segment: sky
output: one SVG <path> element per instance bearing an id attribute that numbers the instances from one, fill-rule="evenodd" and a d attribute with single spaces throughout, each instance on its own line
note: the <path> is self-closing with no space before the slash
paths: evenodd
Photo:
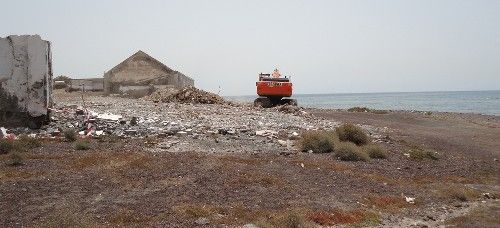
<path id="1" fill-rule="evenodd" d="M 191 77 L 195 80 L 196 87 L 223 95 L 255 95 L 255 82 L 260 72 L 269 73 L 276 67 L 284 74 L 292 77 L 295 93 L 306 94 L 331 93 L 496 90 L 500 89 L 500 0 L 347 0 L 343 1 L 329 0 L 212 0 L 208 1 L 178 0 L 152 1 L 104 0 L 66 1 L 46 0 L 42 1 L 10 0 L 0 0 L 0 38 L 13 34 L 39 34 L 44 39 L 52 42 L 54 76 L 67 75 L 75 78 L 98 77 L 137 51 L 142 50 L 171 68 Z"/>

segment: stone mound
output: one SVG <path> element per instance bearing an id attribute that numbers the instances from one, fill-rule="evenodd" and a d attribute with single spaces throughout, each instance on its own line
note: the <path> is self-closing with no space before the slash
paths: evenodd
<path id="1" fill-rule="evenodd" d="M 216 94 L 208 92 L 192 87 L 187 87 L 181 90 L 171 89 L 164 89 L 158 90 L 153 93 L 144 99 L 156 102 L 174 102 L 182 103 L 205 104 L 229 104 L 229 102 L 225 101 L 222 97 Z"/>

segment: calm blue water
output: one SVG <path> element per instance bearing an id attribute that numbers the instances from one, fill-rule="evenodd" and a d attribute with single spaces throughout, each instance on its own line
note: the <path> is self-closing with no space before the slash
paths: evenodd
<path id="1" fill-rule="evenodd" d="M 319 108 L 344 109 L 357 106 L 376 109 L 397 110 L 408 110 L 431 111 L 450 112 L 477 113 L 493 115 L 500 115 L 500 90 L 498 91 L 471 91 L 449 92 L 413 92 L 391 93 L 363 93 L 341 94 L 316 94 L 310 95 L 306 94 L 296 95 L 293 97 L 298 100 L 299 106 Z M 257 97 L 253 96 L 233 96 L 227 98 L 234 101 L 251 102 Z"/>

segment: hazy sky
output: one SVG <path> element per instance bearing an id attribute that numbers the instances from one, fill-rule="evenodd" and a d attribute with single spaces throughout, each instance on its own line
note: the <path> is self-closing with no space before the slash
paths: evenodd
<path id="1" fill-rule="evenodd" d="M 500 89 L 500 0 L 416 0 L 412 1 L 398 0 L 335 1 L 303 0 L 258 1 L 232 0 L 127 1 L 119 0 L 45 1 L 1 0 L 0 36 L 4 37 L 10 34 L 37 34 L 52 42 L 54 75 L 68 75 L 74 77 L 92 77 L 99 76 L 138 50 L 142 50 L 174 69 L 194 78 L 197 87 L 216 93 L 221 86 L 223 95 L 251 95 L 255 93 L 255 81 L 259 72 L 270 72 L 277 66 L 285 75 L 292 75 L 296 93 L 328 93 L 361 92 L 471 90 Z"/>

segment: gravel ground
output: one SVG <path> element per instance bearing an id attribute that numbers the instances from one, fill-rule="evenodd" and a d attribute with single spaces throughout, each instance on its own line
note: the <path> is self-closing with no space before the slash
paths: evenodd
<path id="1" fill-rule="evenodd" d="M 99 114 L 108 113 L 122 116 L 122 122 L 95 118 L 88 151 L 75 150 L 74 143 L 65 141 L 54 132 L 58 128 L 86 130 L 87 126 L 79 126 L 83 117 L 75 114 L 82 101 L 77 93 L 70 94 L 60 93 L 56 98 L 55 121 L 48 127 L 34 133 L 43 137 L 42 146 L 24 153 L 24 166 L 8 166 L 10 155 L 0 155 L 0 227 L 51 226 L 115 227 L 119 226 L 188 227 L 240 227 L 246 224 L 284 226 L 280 219 L 290 222 L 290 213 L 307 220 L 325 224 L 394 227 L 453 225 L 484 227 L 498 226 L 499 194 L 499 166 L 494 148 L 490 133 L 498 131 L 498 119 L 455 115 L 451 118 L 436 114 L 430 116 L 416 113 L 393 112 L 386 114 L 347 113 L 343 111 L 303 109 L 256 109 L 249 106 L 215 105 L 197 105 L 153 102 L 95 95 L 85 95 L 85 108 Z M 338 161 L 332 154 L 311 154 L 298 151 L 294 134 L 309 129 L 332 129 L 342 122 L 358 123 L 370 134 L 375 142 L 389 151 L 388 159 L 375 159 L 365 162 Z M 415 146 L 439 151 L 441 158 L 437 160 L 415 160 L 404 155 Z M 463 119 L 474 126 L 475 131 L 442 132 L 446 125 L 471 128 Z M 471 137 L 469 133 L 476 137 L 465 147 L 454 139 Z M 94 137 L 97 131 L 120 137 Z M 476 148 L 481 157 L 467 152 L 466 148 Z M 477 143 L 488 141 L 486 147 Z M 23 129 L 13 129 L 17 132 L 28 131 Z"/>

